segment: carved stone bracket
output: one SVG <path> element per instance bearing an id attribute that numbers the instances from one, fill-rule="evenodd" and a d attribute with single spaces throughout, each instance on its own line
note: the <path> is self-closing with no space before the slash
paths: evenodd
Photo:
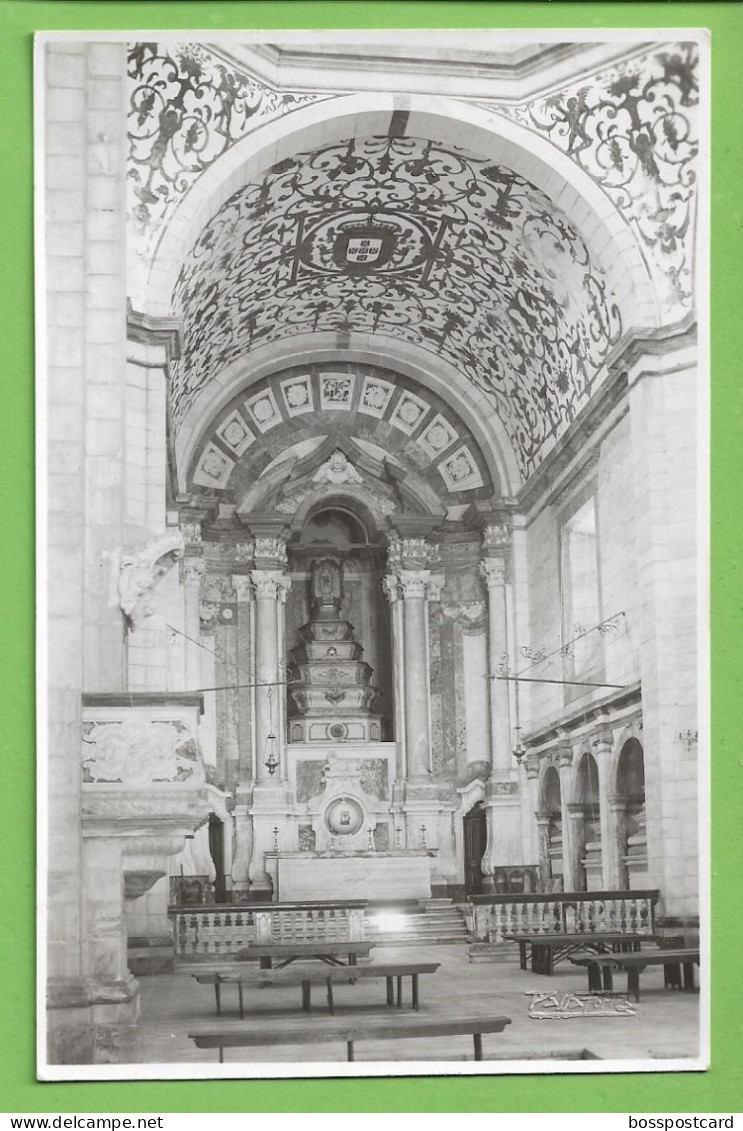
<path id="1" fill-rule="evenodd" d="M 395 604 L 399 598 L 399 584 L 397 576 L 393 574 L 387 574 L 382 579 L 382 584 L 383 590 L 387 599 L 391 605 Z"/>
<path id="2" fill-rule="evenodd" d="M 128 628 L 134 629 L 146 618 L 153 615 L 156 611 L 153 592 L 158 582 L 183 553 L 184 542 L 182 533 L 172 531 L 143 546 L 132 549 L 119 548 L 111 554 L 111 585 L 110 604 L 121 608 Z"/>

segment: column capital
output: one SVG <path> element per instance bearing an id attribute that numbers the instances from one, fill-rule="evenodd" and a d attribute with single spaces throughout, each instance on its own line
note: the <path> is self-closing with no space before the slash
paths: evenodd
<path id="1" fill-rule="evenodd" d="M 591 735 L 590 742 L 592 748 L 598 756 L 606 752 L 610 752 L 613 748 L 613 735 L 611 729 L 604 728 L 599 731 Z"/>
<path id="2" fill-rule="evenodd" d="M 245 574 L 232 574 L 231 579 L 233 588 L 237 596 L 238 603 L 251 603 L 255 597 L 253 583 L 250 576 Z"/>
<path id="3" fill-rule="evenodd" d="M 290 578 L 281 570 L 275 569 L 255 569 L 250 572 L 250 579 L 255 589 L 256 599 L 266 599 L 284 601 L 288 590 L 291 584 Z"/>
<path id="4" fill-rule="evenodd" d="M 560 742 L 554 749 L 554 754 L 559 768 L 567 768 L 572 765 L 574 753 L 571 745 L 567 742 Z"/>
<path id="5" fill-rule="evenodd" d="M 484 580 L 489 591 L 504 586 L 506 581 L 506 569 L 504 560 L 501 558 L 490 557 L 482 560 L 479 565 L 479 571 Z"/>
<path id="6" fill-rule="evenodd" d="M 610 807 L 614 812 L 619 813 L 626 811 L 630 801 L 630 799 L 627 795 L 621 794 L 616 794 L 608 796 L 607 800 Z"/>
<path id="7" fill-rule="evenodd" d="M 540 766 L 540 760 L 538 754 L 531 752 L 526 757 L 524 760 L 524 765 L 527 779 L 532 780 L 539 776 Z"/>
<path id="8" fill-rule="evenodd" d="M 403 569 L 400 573 L 398 578 L 403 597 L 406 600 L 412 598 L 425 598 L 430 575 L 430 571 L 424 569 L 414 570 Z"/>

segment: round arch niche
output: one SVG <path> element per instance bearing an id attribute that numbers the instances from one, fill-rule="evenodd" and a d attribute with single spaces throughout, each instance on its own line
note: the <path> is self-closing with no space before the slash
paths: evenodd
<path id="1" fill-rule="evenodd" d="M 548 766 L 542 779 L 540 794 L 540 814 L 547 819 L 543 824 L 541 830 L 540 859 L 542 886 L 544 891 L 559 891 L 564 889 L 563 837 L 561 787 L 558 771 L 554 766 Z"/>
<path id="2" fill-rule="evenodd" d="M 285 635 L 290 685 L 287 689 L 288 741 L 329 743 L 393 740 L 392 636 L 389 606 L 382 587 L 387 550 L 368 513 L 343 496 L 310 508 L 286 545 L 291 581 L 285 613 Z"/>
<path id="3" fill-rule="evenodd" d="M 622 746 L 617 762 L 616 783 L 616 794 L 613 802 L 617 819 L 617 839 L 619 852 L 618 869 L 620 886 L 627 889 L 646 887 L 648 870 L 644 754 L 642 746 L 638 739 L 631 737 Z"/>

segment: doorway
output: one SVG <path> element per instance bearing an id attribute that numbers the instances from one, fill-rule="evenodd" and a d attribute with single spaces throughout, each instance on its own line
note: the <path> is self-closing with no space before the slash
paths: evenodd
<path id="1" fill-rule="evenodd" d="M 463 818 L 464 840 L 464 872 L 465 896 L 482 894 L 483 888 L 483 877 L 481 864 L 487 845 L 487 832 L 486 813 L 482 802 L 478 802 Z"/>
<path id="2" fill-rule="evenodd" d="M 216 903 L 223 903 L 227 901 L 225 877 L 225 855 L 224 826 L 222 821 L 212 813 L 209 819 L 208 833 L 210 854 L 215 868 L 214 897 Z"/>

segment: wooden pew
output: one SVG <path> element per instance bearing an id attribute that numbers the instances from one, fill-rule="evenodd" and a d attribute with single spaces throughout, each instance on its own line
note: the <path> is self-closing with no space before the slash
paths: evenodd
<path id="1" fill-rule="evenodd" d="M 521 970 L 527 968 L 527 945 L 531 951 L 531 969 L 534 974 L 553 975 L 555 965 L 573 953 L 581 950 L 601 952 L 628 950 L 638 951 L 643 943 L 657 942 L 660 936 L 648 934 L 633 934 L 604 931 L 592 933 L 568 934 L 564 933 L 550 934 L 539 933 L 533 934 L 507 935 L 503 937 L 510 941 L 516 941 L 519 945 Z"/>
<path id="2" fill-rule="evenodd" d="M 394 981 L 397 981 L 397 1006 L 401 1009 L 403 1000 L 402 987 L 404 977 L 411 977 L 411 1004 L 414 1011 L 419 1009 L 419 978 L 420 974 L 435 973 L 439 967 L 439 963 L 383 963 L 369 966 L 339 967 L 329 969 L 307 968 L 266 972 L 258 977 L 239 971 L 212 972 L 192 975 L 201 984 L 214 984 L 217 1012 L 221 1017 L 221 987 L 227 984 L 237 984 L 240 1018 L 244 1019 L 244 1005 L 243 986 L 248 985 L 261 986 L 301 985 L 303 1011 L 309 1011 L 311 1007 L 311 988 L 314 983 L 325 986 L 327 1003 L 330 1014 L 334 1013 L 333 985 L 352 984 L 375 977 L 386 979 L 387 1006 L 395 1005 Z"/>
<path id="3" fill-rule="evenodd" d="M 410 1038 L 469 1035 L 474 1039 L 474 1060 L 482 1061 L 482 1034 L 500 1032 L 512 1021 L 507 1017 L 472 1017 L 455 1019 L 435 1018 L 425 1015 L 394 1015 L 369 1017 L 354 1022 L 332 1018 L 320 1023 L 318 1019 L 293 1024 L 291 1029 L 266 1026 L 264 1021 L 255 1026 L 247 1026 L 238 1022 L 194 1029 L 187 1035 L 200 1048 L 215 1048 L 219 1050 L 219 1062 L 224 1063 L 224 1048 L 252 1047 L 257 1048 L 296 1044 L 309 1044 L 345 1041 L 348 1061 L 354 1061 L 354 1044 L 364 1040 L 393 1040 Z"/>
<path id="4" fill-rule="evenodd" d="M 612 970 L 627 970 L 627 996 L 640 1002 L 639 988 L 640 975 L 647 966 L 663 965 L 665 974 L 665 984 L 667 988 L 682 988 L 681 973 L 683 969 L 683 990 L 695 990 L 694 965 L 699 965 L 700 959 L 699 949 L 685 948 L 639 952 L 632 954 L 574 954 L 570 959 L 575 965 L 587 966 L 589 990 L 611 990 L 613 986 Z"/>
<path id="5" fill-rule="evenodd" d="M 280 969 L 298 959 L 318 959 L 331 966 L 356 965 L 358 958 L 368 958 L 374 943 L 362 941 L 330 941 L 319 940 L 312 942 L 289 942 L 253 945 L 238 952 L 237 959 L 242 962 L 258 959 L 261 969 L 272 969 L 275 960 L 277 964 L 275 968 Z"/>

